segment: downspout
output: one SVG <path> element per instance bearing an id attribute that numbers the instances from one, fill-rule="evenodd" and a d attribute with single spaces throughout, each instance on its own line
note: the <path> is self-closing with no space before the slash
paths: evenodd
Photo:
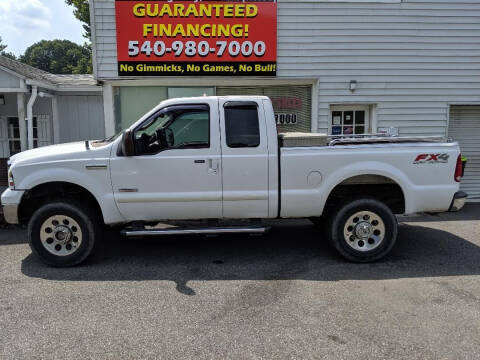
<path id="1" fill-rule="evenodd" d="M 33 149 L 34 145 L 33 136 L 33 106 L 36 100 L 37 96 L 37 92 L 38 90 L 36 85 L 32 85 L 32 91 L 30 99 L 28 100 L 27 107 L 27 127 L 28 149 Z"/>

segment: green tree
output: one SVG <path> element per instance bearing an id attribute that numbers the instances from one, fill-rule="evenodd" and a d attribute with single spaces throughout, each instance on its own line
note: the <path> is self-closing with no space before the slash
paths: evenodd
<path id="1" fill-rule="evenodd" d="M 2 39 L 0 36 L 0 55 L 13 59 L 16 59 L 16 55 L 11 52 L 6 52 L 5 50 L 7 47 L 8 46 L 2 43 Z"/>
<path id="2" fill-rule="evenodd" d="M 56 74 L 73 74 L 92 73 L 91 56 L 91 47 L 89 44 L 79 45 L 68 40 L 43 40 L 34 44 L 27 48 L 24 54 L 20 57 L 20 61 L 37 68 Z"/>
<path id="3" fill-rule="evenodd" d="M 83 28 L 85 32 L 83 35 L 85 38 L 90 39 L 91 37 L 90 17 L 89 6 L 89 0 L 65 0 L 66 4 L 74 7 L 75 8 L 74 12 L 74 16 L 83 23 Z"/>
<path id="4" fill-rule="evenodd" d="M 7 45 L 3 44 L 2 45 L 2 41 L 3 41 L 1 37 L 0 38 L 0 52 L 3 52 L 7 47 Z"/>

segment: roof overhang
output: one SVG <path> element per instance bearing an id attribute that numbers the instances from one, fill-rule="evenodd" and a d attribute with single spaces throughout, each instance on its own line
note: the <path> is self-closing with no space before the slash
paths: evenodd
<path id="1" fill-rule="evenodd" d="M 26 82 L 27 85 L 36 86 L 44 88 L 52 91 L 59 92 L 102 92 L 102 86 L 96 85 L 56 85 L 50 84 L 36 80 L 27 79 Z"/>
<path id="2" fill-rule="evenodd" d="M 102 85 L 86 85 L 84 84 L 80 85 L 70 84 L 66 85 L 60 84 L 53 84 L 48 82 L 31 79 L 10 69 L 0 65 L 0 70 L 10 74 L 17 77 L 21 80 L 27 85 L 40 87 L 45 89 L 57 92 L 102 92 Z M 18 88 L 0 88 L 0 92 L 5 93 L 15 92 L 16 93 L 21 92 L 25 93 L 29 90 L 25 87 Z"/>

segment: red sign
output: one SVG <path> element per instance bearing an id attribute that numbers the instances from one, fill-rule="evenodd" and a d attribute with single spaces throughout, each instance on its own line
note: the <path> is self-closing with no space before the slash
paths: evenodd
<path id="1" fill-rule="evenodd" d="M 277 26 L 276 1 L 190 1 L 180 0 L 146 1 L 116 0 L 117 55 L 119 76 L 192 76 L 196 75 L 271 76 L 276 75 L 276 50 Z"/>

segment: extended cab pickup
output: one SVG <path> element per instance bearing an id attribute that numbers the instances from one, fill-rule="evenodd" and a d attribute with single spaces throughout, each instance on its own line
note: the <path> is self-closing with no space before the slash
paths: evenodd
<path id="1" fill-rule="evenodd" d="M 28 236 L 32 250 L 46 263 L 56 266 L 70 266 L 82 262 L 89 254 L 105 226 L 120 228 L 125 236 L 160 235 L 164 234 L 264 232 L 267 228 L 257 219 L 292 218 L 309 218 L 321 227 L 339 253 L 349 260 L 363 262 L 377 260 L 387 254 L 394 244 L 397 236 L 397 221 L 394 214 L 459 210 L 465 202 L 466 194 L 459 191 L 462 166 L 458 143 L 436 138 L 357 137 L 345 138 L 331 138 L 318 134 L 277 134 L 274 112 L 270 98 L 257 96 L 174 98 L 164 101 L 123 132 L 109 139 L 48 146 L 23 152 L 11 157 L 9 161 L 9 187 L 1 196 L 5 218 L 10 223 L 28 224 Z M 159 221 L 204 220 L 199 226 L 159 228 L 152 225 Z"/>

